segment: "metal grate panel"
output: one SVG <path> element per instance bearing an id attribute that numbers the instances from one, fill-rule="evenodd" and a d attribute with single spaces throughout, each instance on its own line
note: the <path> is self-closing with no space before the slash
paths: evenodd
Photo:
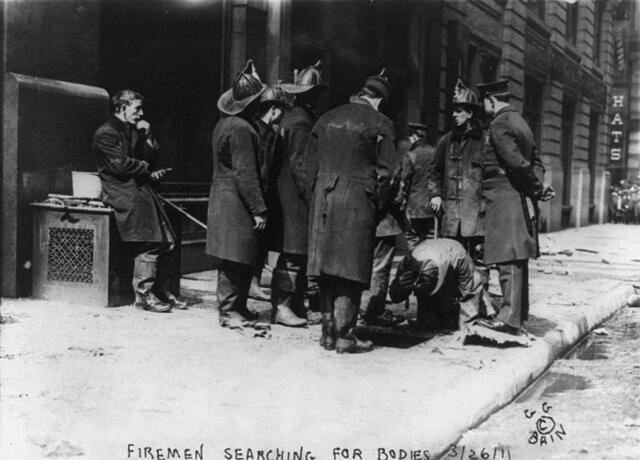
<path id="1" fill-rule="evenodd" d="M 58 281 L 88 283 L 93 283 L 93 259 L 95 240 L 94 229 L 87 228 L 48 227 L 49 242 L 47 279 L 51 281 Z"/>

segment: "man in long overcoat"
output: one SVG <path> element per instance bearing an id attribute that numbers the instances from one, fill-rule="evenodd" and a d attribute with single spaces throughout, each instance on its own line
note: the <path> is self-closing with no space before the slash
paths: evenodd
<path id="1" fill-rule="evenodd" d="M 385 213 L 384 204 L 388 202 L 388 187 L 394 166 L 394 129 L 392 121 L 378 111 L 380 103 L 390 95 L 390 87 L 384 70 L 380 75 L 369 77 L 364 86 L 349 102 L 328 112 L 319 119 L 312 131 L 308 147 L 308 155 L 312 162 L 310 170 L 313 181 L 309 243 L 309 274 L 319 277 L 322 314 L 322 330 L 321 345 L 327 349 L 336 349 L 337 353 L 370 351 L 373 343 L 360 340 L 354 334 L 362 291 L 370 284 L 376 224 Z"/>
<path id="2" fill-rule="evenodd" d="M 478 85 L 486 112 L 493 116 L 482 154 L 483 170 L 482 188 L 486 202 L 484 260 L 486 264 L 497 264 L 501 289 L 503 296 L 499 317 L 502 321 L 493 322 L 493 328 L 511 334 L 520 334 L 523 322 L 527 319 L 529 306 L 528 283 L 528 259 L 539 257 L 537 226 L 538 209 L 537 201 L 551 199 L 554 190 L 542 184 L 544 169 L 539 156 L 532 131 L 519 113 L 510 104 L 507 80 Z"/>
<path id="3" fill-rule="evenodd" d="M 266 87 L 260 79 L 250 59 L 244 69 L 237 74 L 231 89 L 222 94 L 217 105 L 223 116 L 217 124 L 212 134 L 213 176 L 209 200 L 206 253 L 220 260 L 218 275 L 217 294 L 221 325 L 226 326 L 257 319 L 257 314 L 247 307 L 247 296 L 259 252 L 259 234 L 266 226 L 266 207 L 261 186 L 259 155 L 260 143 L 257 132 L 251 122 L 259 106 L 259 98 Z"/>
<path id="4" fill-rule="evenodd" d="M 173 307 L 184 309 L 187 305 L 178 299 L 168 290 L 170 269 L 168 255 L 173 248 L 176 238 L 162 205 L 150 184 L 164 177 L 165 169 L 156 169 L 159 145 L 151 131 L 151 126 L 143 117 L 143 96 L 133 90 L 123 90 L 113 96 L 114 113 L 108 122 L 99 127 L 93 138 L 93 150 L 102 186 L 102 201 L 113 208 L 116 225 L 121 241 L 135 253 L 133 276 L 133 287 L 136 307 L 155 312 L 168 312 Z"/>
<path id="5" fill-rule="evenodd" d="M 270 298 L 260 287 L 260 280 L 267 259 L 269 242 L 273 234 L 273 209 L 277 207 L 277 176 L 272 173 L 279 168 L 282 161 L 282 142 L 279 133 L 279 123 L 282 118 L 284 108 L 289 105 L 287 97 L 282 90 L 278 82 L 273 86 L 268 86 L 260 97 L 260 104 L 254 125 L 258 134 L 260 145 L 258 156 L 259 174 L 261 181 L 261 186 L 268 210 L 267 218 L 269 223 L 260 237 L 259 252 L 249 291 L 249 297 L 267 302 Z"/>
<path id="6" fill-rule="evenodd" d="M 276 176 L 277 197 L 270 221 L 271 249 L 280 253 L 273 274 L 271 286 L 272 291 L 271 298 L 274 322 L 287 326 L 300 326 L 300 317 L 306 322 L 317 324 L 320 320 L 317 286 L 307 279 L 307 252 L 309 217 L 309 206 L 305 198 L 310 183 L 305 171 L 307 162 L 305 158 L 308 138 L 316 119 L 315 109 L 320 95 L 327 87 L 322 84 L 321 69 L 321 61 L 298 72 L 294 71 L 294 84 L 282 84 L 283 90 L 294 98 L 293 105 L 285 110 L 280 126 L 283 141 L 282 158 L 278 169 L 272 172 Z M 304 302 L 305 290 L 309 287 L 309 305 L 311 310 L 307 311 Z"/>

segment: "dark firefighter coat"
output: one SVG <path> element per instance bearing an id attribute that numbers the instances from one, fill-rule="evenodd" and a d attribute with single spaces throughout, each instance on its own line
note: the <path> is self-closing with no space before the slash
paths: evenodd
<path id="1" fill-rule="evenodd" d="M 386 212 L 385 206 L 389 199 L 389 182 L 395 166 L 394 130 L 392 122 L 385 116 L 377 111 L 364 99 L 353 97 L 350 103 L 338 107 L 324 114 L 313 128 L 308 147 L 308 158 L 314 162 L 309 169 L 314 180 L 310 221 L 308 274 L 316 277 L 322 273 L 361 283 L 364 287 L 370 284 L 376 227 L 379 220 Z"/>
<path id="2" fill-rule="evenodd" d="M 122 121 L 115 116 L 98 128 L 93 139 L 93 150 L 102 186 L 102 201 L 114 209 L 115 221 L 121 240 L 125 242 L 147 242 L 154 243 L 175 241 L 175 235 L 158 197 L 150 186 L 150 173 L 155 169 L 158 153 L 158 144 L 149 134 L 149 140 L 153 146 L 149 146 L 147 134 L 140 133 L 131 125 Z"/>
<path id="3" fill-rule="evenodd" d="M 539 252 L 537 237 L 537 199 L 543 191 L 542 179 L 544 172 L 531 130 L 518 112 L 513 107 L 509 106 L 499 111 L 492 120 L 483 150 L 483 179 L 482 186 L 486 204 L 484 260 L 486 264 L 492 264 L 538 257 Z"/>
<path id="4" fill-rule="evenodd" d="M 293 106 L 285 110 L 280 126 L 282 135 L 282 148 L 278 151 L 281 155 L 275 163 L 276 167 L 272 172 L 276 185 L 276 189 L 273 198 L 273 207 L 270 211 L 269 247 L 274 251 L 302 255 L 307 255 L 309 215 L 309 209 L 305 197 L 310 183 L 305 171 L 307 163 L 305 159 L 307 142 L 315 120 L 313 113 L 305 107 L 299 106 Z"/>
<path id="5" fill-rule="evenodd" d="M 434 148 L 421 139 L 413 144 L 403 158 L 401 172 L 400 192 L 402 196 L 402 199 L 406 201 L 406 212 L 409 218 L 426 218 L 433 217 L 433 212 L 429 203 L 431 196 L 429 188 L 430 172 L 434 159 Z"/>
<path id="6" fill-rule="evenodd" d="M 239 116 L 230 116 L 221 119 L 216 126 L 212 135 L 213 165 L 213 176 L 209 199 L 206 253 L 218 258 L 248 265 L 255 265 L 258 252 L 259 234 L 254 228 L 253 216 L 263 214 L 267 211 L 261 186 L 264 182 L 260 176 L 260 142 L 256 131 L 249 122 Z"/>
<path id="7" fill-rule="evenodd" d="M 484 232 L 484 206 L 481 188 L 482 171 L 483 131 L 479 126 L 474 126 L 471 130 L 464 132 L 455 129 L 447 133 L 441 138 L 436 147 L 435 157 L 430 176 L 430 182 L 433 187 L 432 195 L 442 197 L 444 214 L 441 232 L 443 236 L 455 238 L 459 235 L 463 237 L 483 236 Z"/>

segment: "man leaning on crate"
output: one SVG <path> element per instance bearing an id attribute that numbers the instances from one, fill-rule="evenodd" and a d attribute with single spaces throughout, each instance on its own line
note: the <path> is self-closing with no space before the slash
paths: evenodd
<path id="1" fill-rule="evenodd" d="M 172 308 L 185 309 L 186 304 L 175 297 L 169 290 L 169 264 L 168 255 L 175 245 L 175 234 L 156 194 L 149 184 L 161 179 L 167 170 L 155 168 L 159 146 L 151 131 L 151 125 L 143 118 L 143 96 L 131 90 L 122 90 L 112 97 L 114 113 L 107 122 L 98 128 L 93 139 L 93 149 L 102 186 L 102 201 L 114 210 L 116 224 L 121 242 L 135 253 L 132 285 L 135 295 L 134 305 L 138 308 L 154 312 L 169 312 Z"/>

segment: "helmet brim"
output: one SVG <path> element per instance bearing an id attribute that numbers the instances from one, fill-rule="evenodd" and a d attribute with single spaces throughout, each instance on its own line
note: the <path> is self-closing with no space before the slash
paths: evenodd
<path id="1" fill-rule="evenodd" d="M 255 94 L 241 100 L 234 100 L 233 95 L 233 90 L 231 89 L 224 92 L 219 98 L 217 102 L 218 110 L 227 115 L 238 115 L 245 109 L 255 100 L 260 97 L 263 92 L 267 88 L 267 84 L 262 84 L 262 89 Z"/>
<path id="2" fill-rule="evenodd" d="M 328 89 L 327 85 L 322 84 L 316 85 L 306 85 L 288 84 L 284 83 L 280 85 L 284 92 L 290 94 L 300 94 L 305 93 L 315 88 L 320 91 L 324 91 Z"/>

